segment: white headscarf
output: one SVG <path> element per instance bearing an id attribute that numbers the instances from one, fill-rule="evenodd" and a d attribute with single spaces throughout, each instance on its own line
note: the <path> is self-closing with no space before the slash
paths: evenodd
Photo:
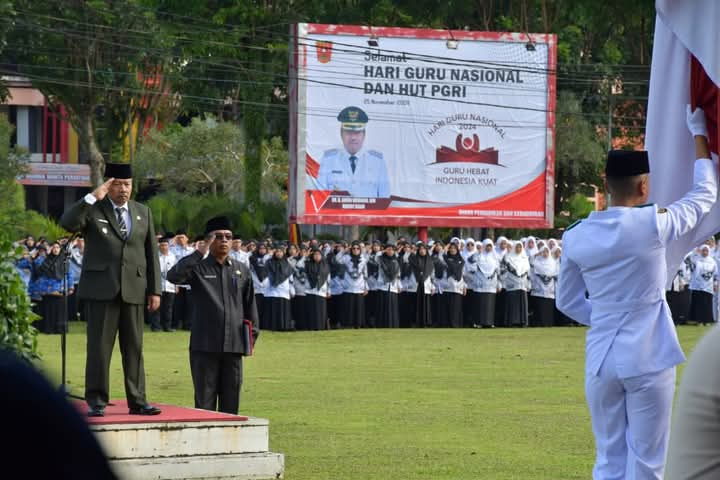
<path id="1" fill-rule="evenodd" d="M 507 242 L 509 240 L 505 237 L 503 236 L 499 236 L 501 237 L 498 237 L 495 249 L 496 255 L 497 253 L 498 258 L 502 259 L 506 253 L 506 250 L 503 248 L 501 248 L 501 243 L 502 245 L 503 241 Z"/>
<path id="2" fill-rule="evenodd" d="M 482 248 L 478 249 L 476 247 L 477 253 L 477 257 L 476 255 L 479 270 L 487 277 L 491 276 L 499 267 L 499 262 L 494 248 L 490 253 L 486 252 L 484 248 L 488 245 L 494 245 L 491 239 L 485 239 L 482 243 Z"/>
<path id="3" fill-rule="evenodd" d="M 530 266 L 528 258 L 526 254 L 523 246 L 521 242 L 514 242 L 512 245 L 512 249 L 505 257 L 505 261 L 514 269 L 517 276 L 521 276 L 529 272 Z M 523 249 L 520 253 L 515 252 L 518 245 Z"/>
<path id="4" fill-rule="evenodd" d="M 465 241 L 461 251 L 460 252 L 461 256 L 465 261 L 471 255 L 475 253 L 477 250 L 474 239 L 470 237 L 468 237 Z M 473 245 L 473 249 L 472 251 L 467 248 L 468 244 L 469 244 L 472 243 Z"/>
<path id="5" fill-rule="evenodd" d="M 559 268 L 558 262 L 551 256 L 546 257 L 542 256 L 542 251 L 548 251 L 550 254 L 550 250 L 547 246 L 543 246 L 540 250 L 536 257 L 534 262 L 533 267 L 535 274 L 543 276 L 552 277 L 557 275 Z"/>
<path id="6" fill-rule="evenodd" d="M 556 246 L 550 250 L 552 258 L 559 262 L 561 261 L 562 249 L 561 247 L 557 246 Z M 555 257 L 556 253 L 560 255 L 559 259 Z"/>
<path id="7" fill-rule="evenodd" d="M 532 236 L 530 236 L 525 239 L 524 245 L 527 256 L 531 258 L 535 256 L 535 255 L 539 253 L 539 251 L 536 238 Z M 528 245 L 531 241 L 533 242 L 533 246 L 531 249 Z"/>

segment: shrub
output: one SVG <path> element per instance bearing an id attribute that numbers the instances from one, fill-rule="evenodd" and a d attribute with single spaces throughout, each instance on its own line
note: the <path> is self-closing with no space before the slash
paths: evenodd
<path id="1" fill-rule="evenodd" d="M 39 358 L 37 350 L 37 331 L 31 324 L 38 318 L 31 310 L 31 303 L 24 284 L 15 268 L 15 262 L 22 254 L 22 250 L 16 247 L 6 238 L 0 238 L 0 347 L 10 350 L 29 361 Z"/>

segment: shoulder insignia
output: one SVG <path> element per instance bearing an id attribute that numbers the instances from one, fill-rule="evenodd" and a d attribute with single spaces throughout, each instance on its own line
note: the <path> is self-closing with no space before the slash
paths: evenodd
<path id="1" fill-rule="evenodd" d="M 368 150 L 368 153 L 373 156 L 377 157 L 381 159 L 383 158 L 383 154 L 377 151 L 373 150 Z"/>
<path id="2" fill-rule="evenodd" d="M 567 227 L 566 228 L 565 230 L 566 232 L 574 228 L 581 223 L 582 220 L 578 220 L 576 221 Z"/>
<path id="3" fill-rule="evenodd" d="M 323 156 L 323 157 L 331 155 L 334 155 L 338 153 L 339 149 L 335 148 L 336 149 L 331 149 L 324 151 Z"/>
<path id="4" fill-rule="evenodd" d="M 635 208 L 642 208 L 651 206 L 655 205 L 652 203 L 648 203 L 644 204 L 635 206 Z"/>
<path id="5" fill-rule="evenodd" d="M 658 212 L 659 214 L 663 214 L 668 212 L 667 208 L 658 208 Z"/>

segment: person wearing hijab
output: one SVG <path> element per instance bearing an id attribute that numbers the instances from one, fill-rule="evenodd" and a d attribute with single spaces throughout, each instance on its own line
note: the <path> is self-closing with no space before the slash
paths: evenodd
<path id="1" fill-rule="evenodd" d="M 524 245 L 527 257 L 532 267 L 532 265 L 536 257 L 539 253 L 539 249 L 537 245 L 537 241 L 535 237 L 530 236 L 525 239 Z"/>
<path id="2" fill-rule="evenodd" d="M 676 325 L 683 325 L 687 323 L 690 307 L 690 299 L 691 293 L 688 287 L 691 276 L 691 257 L 693 252 L 689 252 L 679 266 L 674 275 L 666 293 L 666 297 L 671 313 L 673 320 Z"/>
<path id="3" fill-rule="evenodd" d="M 266 264 L 270 257 L 268 253 L 267 244 L 260 241 L 250 257 L 249 262 L 250 264 L 257 310 L 260 321 L 260 330 L 270 330 L 271 326 L 265 315 L 264 309 L 265 305 L 265 291 L 269 284 L 268 272 Z"/>
<path id="4" fill-rule="evenodd" d="M 498 261 L 501 261 L 507 252 L 508 239 L 504 236 L 499 236 L 495 245 L 495 251 Z"/>
<path id="5" fill-rule="evenodd" d="M 380 284 L 379 286 L 379 265 L 378 260 L 380 255 L 382 255 L 381 242 L 378 240 L 374 240 L 371 245 L 367 258 L 366 268 L 367 272 L 368 294 L 365 301 L 366 315 L 365 325 L 368 327 L 377 327 L 377 316 Z"/>
<path id="6" fill-rule="evenodd" d="M 413 272 L 413 267 L 411 260 L 413 254 L 411 245 L 406 243 L 400 249 L 398 257 L 400 264 L 400 273 L 401 291 L 399 294 L 399 312 L 400 318 L 399 320 L 401 328 L 407 328 L 411 327 L 415 324 L 416 316 L 416 294 L 418 286 L 416 278 Z"/>
<path id="7" fill-rule="evenodd" d="M 377 323 L 377 328 L 395 328 L 399 327 L 398 293 L 401 289 L 400 278 L 400 264 L 395 252 L 395 245 L 391 243 L 387 243 L 383 252 L 378 258 L 379 271 L 378 272 L 378 288 Z"/>
<path id="8" fill-rule="evenodd" d="M 416 286 L 415 295 L 415 314 L 414 325 L 418 327 L 429 327 L 433 325 L 433 321 L 431 303 L 431 296 L 435 293 L 434 276 L 434 263 L 432 258 L 428 251 L 428 247 L 420 241 L 417 245 L 417 251 L 410 258 L 411 267 Z"/>
<path id="9" fill-rule="evenodd" d="M 433 319 L 438 326 L 442 327 L 459 328 L 463 326 L 463 300 L 466 294 L 466 284 L 463 276 L 464 272 L 465 261 L 459 251 L 457 244 L 451 243 L 448 247 L 448 251 L 435 261 L 435 282 L 438 289 L 432 299 L 438 298 L 440 308 L 436 308 L 433 312 Z"/>
<path id="10" fill-rule="evenodd" d="M 355 240 L 351 244 L 349 252 L 342 257 L 345 267 L 344 286 L 343 295 L 345 299 L 344 308 L 344 323 L 354 328 L 361 328 L 365 326 L 365 298 L 368 293 L 367 274 L 367 261 L 362 251 L 362 247 L 359 241 Z"/>
<path id="11" fill-rule="evenodd" d="M 470 237 L 465 240 L 465 245 L 462 251 L 461 250 L 461 255 L 465 261 L 467 258 L 475 253 L 476 253 L 475 246 L 475 240 Z"/>
<path id="12" fill-rule="evenodd" d="M 271 330 L 278 331 L 289 331 L 295 329 L 292 322 L 291 305 L 291 299 L 295 296 L 293 273 L 293 269 L 285 255 L 285 249 L 278 245 L 276 245 L 271 258 L 266 263 L 268 275 L 268 284 L 265 290 L 265 304 L 264 309 L 267 315 L 268 322 Z"/>
<path id="13" fill-rule="evenodd" d="M 344 242 L 336 242 L 332 247 L 326 258 L 330 271 L 330 280 L 329 285 L 330 293 L 330 297 L 328 301 L 328 313 L 330 321 L 330 328 L 340 328 L 347 323 L 346 318 L 347 311 L 345 307 L 344 281 L 347 268 L 343 260 L 345 253 L 345 249 Z"/>
<path id="14" fill-rule="evenodd" d="M 577 322 L 572 319 L 559 310 L 556 304 L 555 309 L 555 317 L 554 326 L 582 326 Z M 550 252 L 551 256 L 556 262 L 559 269 L 561 264 L 562 249 L 558 242 L 555 242 L 555 246 L 551 248 L 550 245 L 552 243 L 548 240 L 548 248 L 550 248 Z"/>
<path id="15" fill-rule="evenodd" d="M 505 320 L 504 322 L 506 326 L 524 327 L 528 326 L 528 301 L 527 294 L 530 265 L 521 242 L 515 242 L 512 246 L 512 250 L 504 257 L 502 261 L 505 267 L 505 271 L 501 279 L 503 287 L 506 291 Z"/>
<path id="16" fill-rule="evenodd" d="M 305 271 L 307 278 L 307 287 L 306 291 L 307 301 L 307 328 L 310 330 L 324 330 L 329 328 L 327 308 L 327 300 L 330 296 L 329 287 L 330 273 L 330 269 L 324 255 L 321 250 L 316 247 L 312 251 L 305 265 Z"/>
<path id="17" fill-rule="evenodd" d="M 498 261 L 492 240 L 486 238 L 482 244 L 482 249 L 468 259 L 465 265 L 467 284 L 470 291 L 468 295 L 470 313 L 469 324 L 477 328 L 493 328 L 495 324 L 495 316 L 496 296 L 499 289 L 500 262 Z"/>
<path id="18" fill-rule="evenodd" d="M 552 326 L 554 322 L 555 290 L 559 268 L 558 263 L 551 257 L 549 247 L 543 246 L 536 258 L 530 273 L 531 287 L 531 292 L 530 301 L 533 306 L 533 318 L 531 326 L 538 326 L 547 327 Z"/>
<path id="19" fill-rule="evenodd" d="M 694 260 L 692 266 L 692 273 L 689 287 L 691 294 L 691 308 L 690 319 L 700 324 L 706 325 L 714 323 L 713 308 L 713 295 L 717 291 L 718 269 L 717 264 L 710 254 L 711 248 L 705 244 L 700 247 L 700 254 Z"/>
<path id="20" fill-rule="evenodd" d="M 306 296 L 307 280 L 305 272 L 306 252 L 298 248 L 296 244 L 290 244 L 287 250 L 287 259 L 293 270 L 293 286 L 295 291 L 295 295 L 291 300 L 291 309 L 293 322 L 295 330 L 307 330 L 306 326 L 307 322 L 306 317 Z"/>
<path id="21" fill-rule="evenodd" d="M 70 271 L 64 272 L 63 256 L 59 242 L 53 242 L 48 253 L 37 269 L 37 281 L 36 286 L 37 292 L 42 298 L 42 321 L 39 328 L 41 332 L 51 334 L 60 333 L 67 328 L 67 319 L 64 305 L 65 289 L 68 293 L 72 291 L 74 284 L 72 275 Z"/>

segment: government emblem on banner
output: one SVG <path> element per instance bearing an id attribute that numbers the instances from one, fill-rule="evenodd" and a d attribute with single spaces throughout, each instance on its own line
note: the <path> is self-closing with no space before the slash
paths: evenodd
<path id="1" fill-rule="evenodd" d="M 442 146 L 436 149 L 436 163 L 464 162 L 469 163 L 481 163 L 499 165 L 498 151 L 493 148 L 480 149 L 480 142 L 479 137 L 476 133 L 471 137 L 464 137 L 461 133 L 456 136 L 455 149 L 446 146 Z"/>
<path id="2" fill-rule="evenodd" d="M 324 64 L 330 62 L 332 53 L 332 42 L 328 41 L 316 41 L 316 49 L 317 57 L 319 62 Z"/>

